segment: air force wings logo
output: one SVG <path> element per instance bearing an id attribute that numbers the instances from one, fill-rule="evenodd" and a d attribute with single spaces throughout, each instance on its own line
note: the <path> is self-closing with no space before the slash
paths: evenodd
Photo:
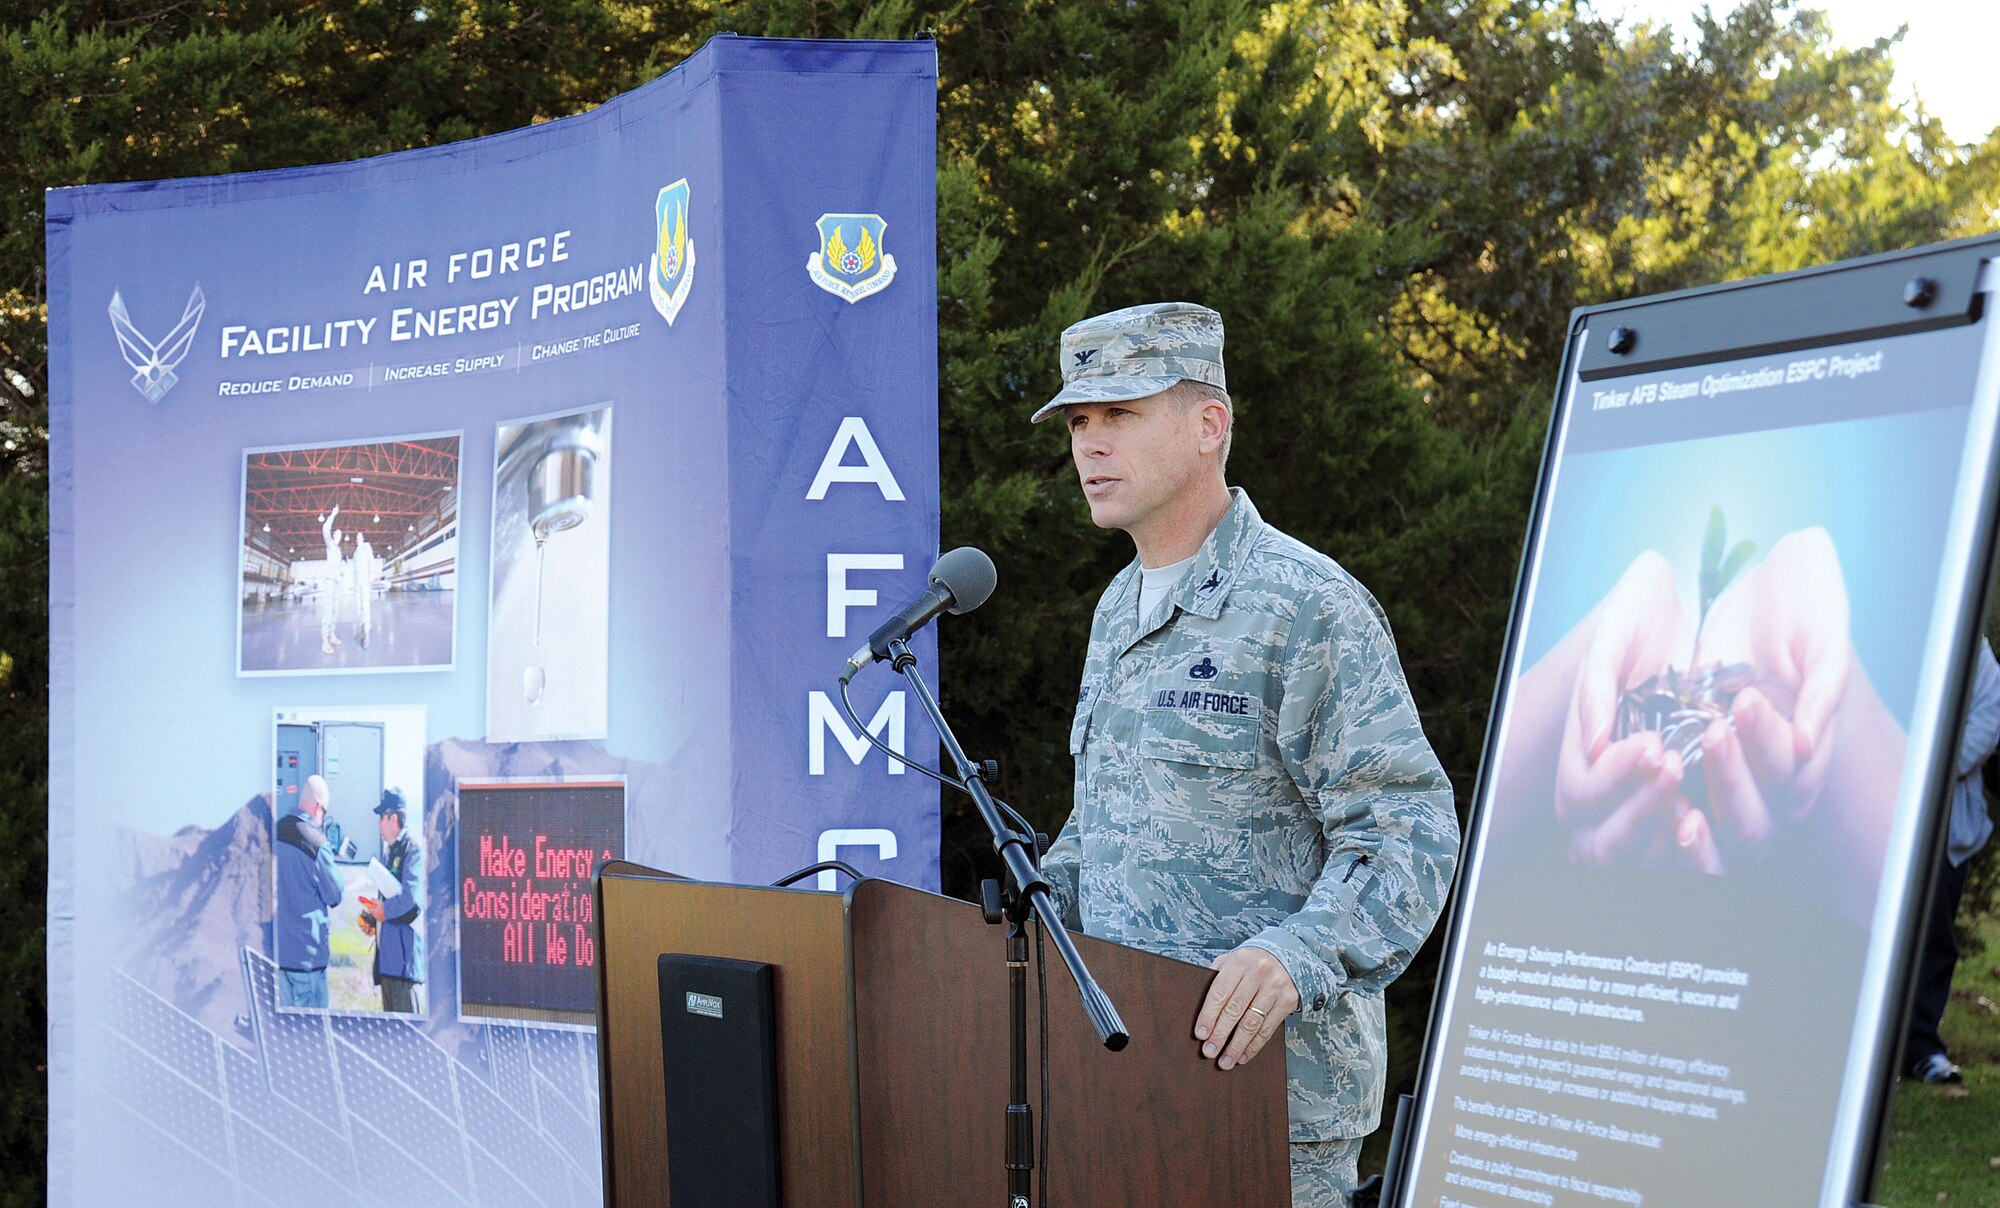
<path id="1" fill-rule="evenodd" d="M 816 223 L 821 246 L 808 260 L 808 273 L 815 284 L 851 304 L 885 289 L 893 280 L 896 270 L 894 258 L 882 249 L 886 223 L 878 214 L 822 214 Z"/>
<path id="2" fill-rule="evenodd" d="M 671 326 L 690 292 L 695 265 L 695 247 L 689 235 L 688 222 L 690 187 L 685 177 L 660 190 L 656 200 L 656 247 L 649 276 L 651 298 L 655 307 Z"/>
<path id="3" fill-rule="evenodd" d="M 179 380 L 174 370 L 188 354 L 205 307 L 205 296 L 197 283 L 178 324 L 157 343 L 147 339 L 132 323 L 120 292 L 115 289 L 109 308 L 109 315 L 125 361 L 135 371 L 131 384 L 150 402 L 157 404 Z"/>

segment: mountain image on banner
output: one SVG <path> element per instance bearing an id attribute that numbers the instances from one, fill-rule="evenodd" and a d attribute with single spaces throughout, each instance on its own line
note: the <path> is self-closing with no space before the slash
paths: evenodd
<path id="1" fill-rule="evenodd" d="M 268 794 L 255 795 L 214 831 L 190 826 L 165 839 L 122 827 L 119 836 L 121 906 L 129 923 L 118 963 L 125 971 L 212 1030 L 225 1035 L 234 1034 L 245 1003 L 237 953 L 245 946 L 269 952 L 273 911 L 270 854 L 271 815 Z"/>

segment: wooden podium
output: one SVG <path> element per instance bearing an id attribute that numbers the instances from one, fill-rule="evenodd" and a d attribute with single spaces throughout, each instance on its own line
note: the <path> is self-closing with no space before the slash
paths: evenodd
<path id="1" fill-rule="evenodd" d="M 597 879 L 599 1059 L 606 1203 L 614 1208 L 668 1204 L 667 1139 L 657 958 L 670 952 L 762 962 L 775 966 L 779 1138 L 785 1203 L 791 1208 L 921 1208 L 1006 1203 L 1003 1132 L 1008 1090 L 1009 1021 L 1003 928 L 986 924 L 977 907 L 883 880 L 860 880 L 843 894 L 698 882 L 615 861 Z M 1225 1073 L 1200 1057 L 1191 1027 L 1212 975 L 1208 970 L 1078 935 L 1078 948 L 1126 1021 L 1131 1043 L 1117 1054 L 1098 1045 L 1065 967 L 1048 946 L 1049 1104 L 1039 1103 L 1037 986 L 1029 982 L 1031 1104 L 1036 1106 L 1037 1167 L 1047 1166 L 1051 1202 L 1072 1207 L 1284 1208 L 1290 1201 L 1283 1049 L 1274 1043 L 1254 1062 Z M 1038 1150 L 1042 1113 L 1050 1111 L 1050 1148 Z"/>

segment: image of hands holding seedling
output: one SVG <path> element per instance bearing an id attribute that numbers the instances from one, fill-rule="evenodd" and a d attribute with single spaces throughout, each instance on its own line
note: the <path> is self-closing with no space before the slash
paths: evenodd
<path id="1" fill-rule="evenodd" d="M 1787 532 L 1766 550 L 1729 536 L 1723 511 L 1714 507 L 1704 529 L 1694 600 L 1685 598 L 1669 554 L 1650 549 L 1636 556 L 1593 610 L 1522 676 L 1513 695 L 1500 773 L 1501 810 L 1518 812 L 1549 802 L 1570 862 L 1579 865 L 1676 864 L 1718 876 L 1774 858 L 1809 861 L 1817 873 L 1847 872 L 1846 885 L 1873 895 L 1905 755 L 1904 732 L 1876 694 L 1854 650 L 1844 569 L 1828 531 L 1816 527 Z"/>

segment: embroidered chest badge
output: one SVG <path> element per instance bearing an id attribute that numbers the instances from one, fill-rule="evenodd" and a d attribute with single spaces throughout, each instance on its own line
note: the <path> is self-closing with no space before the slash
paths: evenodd
<path id="1" fill-rule="evenodd" d="M 1219 669 L 1215 666 L 1210 658 L 1205 656 L 1197 663 L 1190 667 L 1187 674 L 1190 679 L 1205 681 L 1215 679 L 1219 673 Z"/>

